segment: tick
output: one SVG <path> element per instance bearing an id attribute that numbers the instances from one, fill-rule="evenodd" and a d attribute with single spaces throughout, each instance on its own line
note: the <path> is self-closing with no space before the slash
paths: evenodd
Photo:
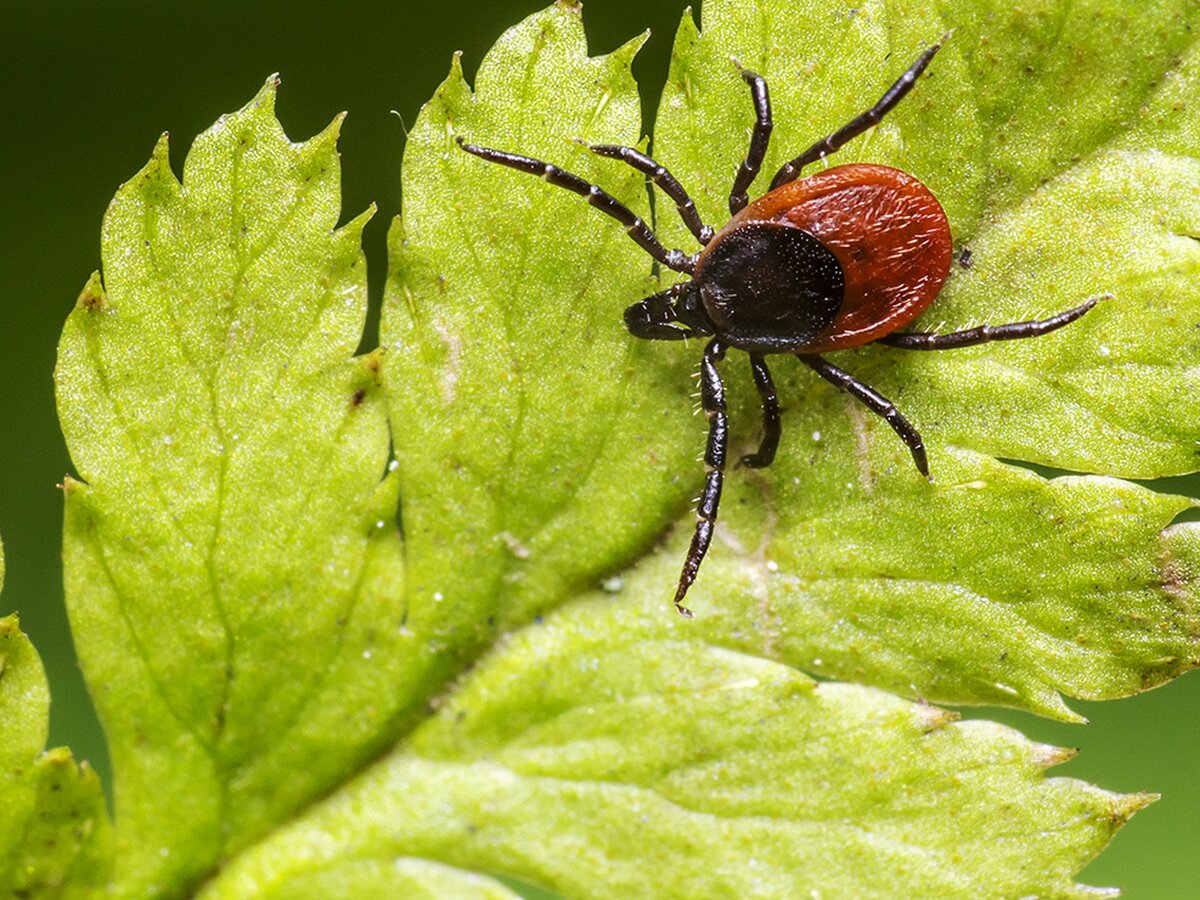
<path id="1" fill-rule="evenodd" d="M 640 217 L 598 187 L 548 162 L 457 140 L 462 149 L 481 158 L 531 174 L 585 197 L 589 204 L 622 223 L 631 237 L 659 264 L 690 277 L 625 309 L 625 325 L 634 336 L 652 341 L 707 337 L 700 370 L 700 403 L 709 421 L 705 460 L 708 475 L 696 509 L 698 519 L 673 600 L 680 613 L 692 616 L 683 603 L 710 545 L 718 512 L 728 448 L 729 427 L 725 391 L 717 366 L 730 347 L 746 352 L 762 406 L 763 434 L 756 451 L 742 457 L 739 464 L 756 469 L 772 464 L 781 435 L 780 405 L 765 357 L 772 354 L 790 353 L 832 385 L 848 393 L 886 421 L 906 445 L 920 474 L 930 477 L 921 433 L 881 394 L 821 355 L 874 342 L 910 350 L 940 350 L 1042 335 L 1075 321 L 1094 306 L 1096 298 L 1046 319 L 972 328 L 947 334 L 897 331 L 921 315 L 941 290 L 952 263 L 952 238 L 946 215 L 932 193 L 916 178 L 895 168 L 866 164 L 841 165 L 801 178 L 801 173 L 877 123 L 910 91 L 944 42 L 945 37 L 922 53 L 873 106 L 781 167 L 765 195 L 750 203 L 747 193 L 764 160 L 773 124 L 767 84 L 763 77 L 742 68 L 741 75 L 750 88 L 755 114 L 748 151 L 735 176 L 729 199 L 730 220 L 717 231 L 702 221 L 689 194 L 667 169 L 632 146 L 587 145 L 595 154 L 621 160 L 650 178 L 676 205 L 681 218 L 703 248 L 694 254 L 664 246 Z"/>

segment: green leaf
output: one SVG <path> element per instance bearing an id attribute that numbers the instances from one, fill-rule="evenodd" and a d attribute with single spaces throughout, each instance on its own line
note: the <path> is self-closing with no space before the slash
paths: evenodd
<path id="1" fill-rule="evenodd" d="M 678 358 L 670 359 L 630 341 L 618 324 L 627 299 L 655 290 L 644 255 L 616 226 L 596 228 L 598 215 L 563 190 L 544 190 L 528 176 L 485 165 L 454 146 L 454 135 L 560 160 L 585 177 L 605 177 L 606 191 L 648 216 L 641 176 L 597 160 L 574 140 L 638 141 L 639 99 L 628 68 L 640 39 L 600 58 L 588 58 L 578 11 L 562 4 L 510 31 L 481 63 L 472 95 L 457 61 L 408 136 L 403 168 L 404 218 L 395 225 L 383 330 L 389 377 L 396 381 L 389 400 L 404 508 L 407 604 L 416 621 L 434 620 L 449 665 L 462 665 L 493 636 L 597 582 L 602 574 L 632 560 L 685 506 L 646 511 L 638 498 L 665 490 L 695 454 L 695 444 L 671 429 L 647 427 L 646 411 L 631 405 L 628 398 L 663 391 L 664 406 L 686 407 L 690 385 Z M 595 527 L 599 517 L 622 523 L 614 531 Z"/>
<path id="2" fill-rule="evenodd" d="M 16 614 L 0 618 L 0 825 L 0 895 L 7 897 L 81 897 L 104 884 L 112 849 L 110 828 L 98 779 L 86 763 L 76 764 L 69 751 L 59 748 L 43 752 L 48 728 L 49 694 L 41 661 L 26 636 L 20 630 Z M 0 584 L 3 579 L 3 559 L 0 555 Z"/>
<path id="3" fill-rule="evenodd" d="M 307 895 L 328 870 L 417 855 L 472 871 L 505 872 L 570 897 L 1015 896 L 1087 897 L 1069 878 L 1148 797 L 1113 795 L 1068 779 L 1043 779 L 1043 770 L 1072 754 L 1031 743 L 1007 728 L 983 722 L 953 723 L 954 715 L 854 685 L 816 684 L 791 668 L 692 641 L 683 626 L 662 629 L 650 615 L 634 624 L 625 605 L 598 599 L 576 605 L 517 636 L 460 685 L 438 714 L 386 761 L 337 796 L 238 860 L 203 896 L 210 898 Z"/>
<path id="4" fill-rule="evenodd" d="M 1200 246 L 1182 235 L 1200 233 L 1197 143 L 1174 136 L 1172 153 L 1157 149 L 1147 134 L 1152 123 L 1160 141 L 1184 127 L 1177 106 L 1199 89 L 1175 70 L 1198 50 L 1177 22 L 1200 17 L 1195 3 L 1157 4 L 1121 42 L 1103 39 L 1121 20 L 1113 3 L 1027 6 L 1011 11 L 964 3 L 937 14 L 905 2 L 869 7 L 843 21 L 799 3 L 751 12 L 744 3 L 708 3 L 702 36 L 685 16 L 656 127 L 656 155 L 695 192 L 701 213 L 719 222 L 728 187 L 711 176 L 741 156 L 752 115 L 743 85 L 728 74 L 731 55 L 755 67 L 771 81 L 776 126 L 760 186 L 791 155 L 832 130 L 884 89 L 920 47 L 948 28 L 954 33 L 916 89 L 885 122 L 834 158 L 897 164 L 930 184 L 946 206 L 957 240 L 973 250 L 971 269 L 957 270 L 921 325 L 942 330 L 1046 315 L 1107 291 L 1115 295 L 1077 324 L 1041 339 L 929 355 L 870 347 L 833 357 L 898 403 L 925 434 L 936 483 L 922 485 L 890 429 L 811 376 L 781 364 L 785 439 L 778 462 L 765 477 L 739 480 L 726 503 L 727 539 L 710 568 L 696 610 L 730 616 L 726 634 L 806 669 L 949 702 L 1010 704 L 1069 719 L 1057 692 L 1095 699 L 1124 695 L 1160 683 L 1200 662 L 1194 583 L 1200 534 L 1192 524 L 1162 530 L 1188 502 L 1103 479 L 1039 479 L 987 457 L 1014 458 L 1070 469 L 1147 477 L 1195 471 L 1200 450 L 1200 346 L 1194 338 L 1200 298 L 1194 277 Z M 745 399 L 734 424 L 756 419 L 745 380 L 732 390 Z M 687 234 L 673 216 L 661 218 L 665 236 L 682 241 Z M 1170 572 L 1189 573 L 1177 591 Z"/>
<path id="5" fill-rule="evenodd" d="M 1199 257 L 1200 211 L 1196 157 L 1152 150 L 1142 132 L 1180 130 L 1179 52 L 1147 50 L 1175 16 L 1200 16 L 1194 3 L 1156 6 L 1143 32 L 1085 64 L 1090 80 L 1055 55 L 1086 56 L 1072 37 L 1051 48 L 1022 24 L 1045 16 L 961 4 L 944 15 L 903 3 L 866 7 L 842 20 L 808 4 L 749 4 L 730 0 L 706 4 L 703 34 L 684 16 L 656 128 L 655 153 L 690 188 L 705 219 L 719 225 L 754 112 L 731 57 L 764 73 L 771 81 L 776 125 L 760 189 L 779 164 L 874 101 L 919 50 L 948 28 L 957 29 L 915 91 L 884 123 L 837 154 L 910 169 L 942 194 L 959 241 L 973 247 L 973 266 L 956 272 L 926 319 L 945 328 L 1047 315 L 1108 291 L 1114 295 L 1080 322 L 1045 338 L 926 355 L 872 346 L 832 357 L 897 402 L 925 434 L 936 482 L 924 483 L 889 427 L 786 358 L 774 363 L 785 408 L 783 446 L 770 471 L 730 473 L 717 540 L 691 597 L 704 639 L 838 677 L 944 702 L 1011 704 L 1069 720 L 1059 693 L 1095 699 L 1125 695 L 1160 683 L 1200 663 L 1194 597 L 1200 533 L 1192 524 L 1163 530 L 1189 502 L 1099 477 L 1044 480 L 998 458 L 1144 477 L 1193 471 L 1200 445 L 1200 346 L 1194 338 L 1200 300 L 1193 273 Z M 649 264 L 616 225 L 569 193 L 456 151 L 451 134 L 560 163 L 642 209 L 625 166 L 585 154 L 570 138 L 633 143 L 633 85 L 597 75 L 576 35 L 569 66 L 548 38 L 571 14 L 560 9 L 513 36 L 482 63 L 473 97 L 455 67 L 411 134 L 405 161 L 405 219 L 396 229 L 386 321 L 393 425 L 405 506 L 410 609 L 456 598 L 445 640 L 468 656 L 491 630 L 522 622 L 623 565 L 632 546 L 650 551 L 664 521 L 678 516 L 703 479 L 693 455 L 704 446 L 682 397 L 698 352 L 622 336 L 619 310 L 656 286 L 638 277 Z M 1058 96 L 1055 108 L 1079 107 L 1043 149 L 1015 125 L 993 154 L 991 120 L 1020 106 L 1029 91 Z M 735 459 L 756 441 L 759 415 L 745 369 L 732 357 L 724 369 L 732 382 Z M 695 246 L 667 202 L 657 224 L 669 245 Z M 1002 88 L 977 74 L 993 55 L 1021 63 Z M 1013 169 L 1037 172 L 1038 191 L 1004 200 Z M 1083 42 L 1113 23 L 1101 3 L 1078 29 Z M 1120 64 L 1129 96 L 1112 99 L 1107 67 Z M 687 514 L 667 555 L 678 566 L 691 525 Z M 595 114 L 627 107 L 630 116 L 601 128 Z M 1144 124 L 1121 128 L 1130 107 L 1142 111 Z M 664 603 L 675 578 L 662 571 Z"/>
<path id="6" fill-rule="evenodd" d="M 950 445 L 1061 468 L 1145 478 L 1195 471 L 1199 462 L 1200 368 L 1194 325 L 1200 294 L 1192 273 L 1200 262 L 1200 210 L 1196 129 L 1182 110 L 1199 92 L 1193 75 L 1198 48 L 1190 28 L 1200 17 L 1196 3 L 1174 0 L 1139 9 L 1135 27 L 1122 4 L 1107 0 L 1070 4 L 1049 0 L 1012 9 L 984 2 L 941 7 L 905 2 L 871 3 L 842 19 L 813 4 L 762 4 L 727 0 L 706 5 L 702 36 L 685 16 L 655 131 L 655 155 L 691 188 L 702 215 L 717 224 L 726 218 L 727 171 L 744 153 L 752 113 L 744 85 L 730 75 L 731 55 L 769 78 L 776 126 L 758 187 L 763 190 L 779 165 L 874 101 L 917 53 L 947 29 L 952 35 L 915 91 L 881 125 L 832 156 L 834 163 L 865 161 L 895 165 L 920 177 L 945 205 L 957 243 L 972 248 L 971 269 L 958 269 L 919 325 L 943 330 L 1043 316 L 1111 291 L 1116 296 L 1077 324 L 1046 338 L 928 355 L 873 347 L 833 357 L 901 405 L 926 436 L 935 477 L 942 473 L 938 450 Z M 800 433 L 827 432 L 828 419 L 846 414 L 811 409 L 831 390 L 806 373 L 790 385 Z M 663 215 L 659 229 L 670 240 L 685 241 L 687 233 L 674 216 Z M 866 427 L 871 443 L 896 444 L 887 428 Z"/>
<path id="7" fill-rule="evenodd" d="M 380 397 L 379 354 L 353 360 L 366 308 L 365 268 L 358 239 L 367 214 L 339 227 L 339 169 L 335 145 L 338 122 L 306 144 L 290 144 L 273 114 L 274 79 L 248 107 L 219 121 L 189 152 L 181 185 L 170 171 L 165 138 L 146 167 L 119 191 L 104 220 L 104 282 L 94 275 L 65 326 L 56 374 L 62 427 L 80 476 L 66 485 L 65 557 L 68 598 L 79 654 L 110 742 L 121 835 L 118 882 L 137 895 L 196 880 L 217 861 L 330 787 L 389 742 L 404 695 L 392 692 L 418 665 L 394 590 L 402 562 L 394 522 L 397 484 L 384 476 L 389 435 Z"/>
<path id="8" fill-rule="evenodd" d="M 1195 665 L 1200 527 L 1169 523 L 1188 503 L 1118 479 L 1195 470 L 1197 346 L 1195 143 L 1196 48 L 1173 29 L 1200 16 L 1194 2 L 1156 5 L 1129 41 L 1108 41 L 1098 64 L 1077 49 L 1122 25 L 1099 3 L 1055 21 L 1058 4 L 1011 9 L 870 4 L 841 17 L 810 3 L 711 0 L 702 31 L 684 17 L 653 150 L 693 191 L 704 215 L 718 225 L 752 116 L 732 55 L 771 78 L 777 126 L 767 171 L 874 100 L 915 54 L 951 25 L 956 34 L 894 116 L 838 156 L 903 165 L 935 188 L 976 265 L 955 273 L 925 326 L 1019 319 L 1113 294 L 1082 321 L 1046 339 L 922 356 L 873 346 L 834 358 L 896 400 L 925 433 L 937 481 L 921 481 L 896 435 L 798 366 L 779 362 L 785 441 L 771 470 L 730 472 L 717 540 L 690 598 L 697 620 L 676 617 L 668 602 L 690 532 L 703 435 L 688 398 L 698 347 L 632 341 L 621 325 L 622 308 L 663 286 L 621 228 L 566 191 L 462 153 L 454 136 L 562 163 L 650 217 L 642 176 L 573 142 L 637 143 L 639 98 L 628 67 L 639 42 L 589 58 L 578 6 L 561 2 L 508 31 L 482 63 L 472 93 L 457 63 L 410 133 L 403 166 L 404 218 L 394 226 L 381 351 L 355 360 L 366 301 L 358 219 L 339 227 L 336 126 L 302 145 L 288 142 L 272 112 L 273 86 L 197 140 L 177 181 L 162 142 L 148 166 L 119 192 L 104 223 L 104 280 L 92 279 L 64 330 L 57 375 L 62 423 L 81 480 L 67 481 L 66 578 L 76 641 L 113 750 L 118 842 L 111 893 L 231 896 L 512 896 L 504 877 L 578 896 L 836 895 L 1085 896 L 1071 878 L 1147 800 L 1041 774 L 1070 755 L 986 723 L 960 723 L 925 702 L 1002 703 L 1070 719 L 1060 694 L 1105 699 L 1149 688 Z M 737 451 L 758 438 L 754 389 L 734 358 L 727 365 Z M 659 228 L 670 244 L 695 246 L 661 201 Z M 1100 473 L 1044 479 L 1009 459 Z M 1045 115 L 1036 95 L 1067 119 L 1042 137 Z M 798 670 L 848 682 L 816 684 Z"/>

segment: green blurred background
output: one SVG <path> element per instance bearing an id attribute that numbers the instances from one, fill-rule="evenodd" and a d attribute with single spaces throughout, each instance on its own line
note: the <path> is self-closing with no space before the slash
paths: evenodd
<path id="1" fill-rule="evenodd" d="M 0 260 L 0 528 L 8 567 L 0 614 L 16 609 L 46 663 L 53 694 L 51 745 L 67 744 L 107 776 L 106 750 L 74 659 L 63 603 L 60 563 L 61 498 L 55 486 L 71 468 L 57 425 L 51 377 L 59 331 L 89 273 L 99 266 L 99 227 L 115 187 L 140 169 L 161 131 L 172 134 L 172 162 L 178 172 L 192 138 L 222 114 L 244 105 L 273 71 L 283 76 L 277 111 L 288 133 L 299 140 L 318 132 L 338 111 L 349 110 L 341 141 L 345 212 L 352 216 L 374 200 L 381 210 L 365 231 L 373 311 L 378 309 L 385 265 L 384 234 L 400 203 L 399 170 L 405 128 L 447 72 L 452 52 L 462 50 L 469 79 L 486 49 L 503 30 L 549 0 L 330 3 L 326 2 L 37 2 L 0 0 L 0 88 L 2 92 Z M 1090 884 L 1122 885 L 1130 898 L 1200 897 L 1200 781 L 1195 760 L 1200 752 L 1200 676 L 1190 676 L 1138 698 L 1108 704 L 1072 703 L 1092 724 L 1068 727 L 1017 714 L 988 712 L 1042 741 L 1081 748 L 1080 757 L 1055 771 L 1119 790 L 1161 791 L 1163 800 L 1139 815 L 1083 877 Z M 654 35 L 634 64 L 648 122 L 657 102 L 683 0 L 593 0 L 584 10 L 593 53 L 607 52 L 649 27 Z M 1163 483 L 1168 488 L 1200 497 L 1200 481 L 1192 477 Z M 374 315 L 367 342 L 374 343 Z"/>

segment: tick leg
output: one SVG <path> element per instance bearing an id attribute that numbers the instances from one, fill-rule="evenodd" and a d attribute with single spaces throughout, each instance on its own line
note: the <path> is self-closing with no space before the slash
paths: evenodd
<path id="1" fill-rule="evenodd" d="M 725 347 L 715 338 L 707 344 L 701 364 L 701 405 L 709 421 L 709 427 L 705 458 L 707 473 L 705 485 L 696 510 L 698 519 L 677 587 L 674 602 L 679 612 L 691 619 L 692 613 L 681 603 L 694 580 L 711 542 L 721 495 L 728 440 L 728 420 L 724 386 L 715 364 L 724 357 Z"/>
<path id="2" fill-rule="evenodd" d="M 483 159 L 540 177 L 552 184 L 564 188 L 585 197 L 589 204 L 622 223 L 630 237 L 660 263 L 676 271 L 690 274 L 694 269 L 695 262 L 692 256 L 679 249 L 667 250 L 640 217 L 603 190 L 579 177 L 552 164 L 528 157 L 466 143 L 461 136 L 456 139 L 462 149 Z"/>
<path id="3" fill-rule="evenodd" d="M 934 56 L 949 37 L 948 32 L 935 44 L 923 52 L 917 59 L 883 95 L 875 105 L 852 120 L 834 133 L 818 141 L 800 155 L 784 165 L 777 173 L 771 183 L 772 190 L 797 178 L 803 168 L 834 152 L 849 141 L 878 123 L 909 92 Z"/>
<path id="4" fill-rule="evenodd" d="M 731 215 L 736 214 L 748 204 L 747 191 L 759 172 L 767 150 L 773 126 L 770 101 L 767 84 L 764 78 L 752 71 L 743 69 L 741 73 L 742 77 L 750 86 L 756 117 L 747 154 L 736 175 L 729 199 L 729 207 Z"/>
<path id="5" fill-rule="evenodd" d="M 648 176 L 676 205 L 681 218 L 700 243 L 705 245 L 713 238 L 714 228 L 703 223 L 698 213 L 694 202 L 680 183 L 665 167 L 635 148 L 626 146 L 597 144 L 584 146 L 599 155 L 622 160 L 638 171 Z"/>
<path id="6" fill-rule="evenodd" d="M 757 451 L 752 454 L 745 455 L 739 460 L 739 465 L 751 468 L 760 468 L 768 466 L 773 462 L 781 435 L 780 410 L 777 393 L 769 370 L 763 357 L 751 354 L 750 359 L 753 376 L 762 402 L 763 420 L 763 436 Z"/>
<path id="7" fill-rule="evenodd" d="M 985 325 L 947 334 L 921 333 L 894 333 L 879 339 L 882 343 L 901 348 L 913 350 L 939 350 L 971 346 L 993 341 L 1018 339 L 1039 336 L 1060 328 L 1080 318 L 1095 306 L 1099 298 L 1092 298 L 1083 304 L 1045 319 L 998 325 Z"/>
<path id="8" fill-rule="evenodd" d="M 817 355 L 797 354 L 797 358 L 810 367 L 825 380 L 859 400 L 872 411 L 881 416 L 900 437 L 909 448 L 919 473 L 928 478 L 929 471 L 926 453 L 922 438 L 917 430 L 897 409 L 893 403 L 872 388 L 845 371 L 833 365 Z"/>

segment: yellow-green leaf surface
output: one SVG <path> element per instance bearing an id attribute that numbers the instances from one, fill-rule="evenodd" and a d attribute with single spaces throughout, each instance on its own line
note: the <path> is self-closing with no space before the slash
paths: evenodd
<path id="1" fill-rule="evenodd" d="M 366 307 L 365 268 L 358 240 L 366 215 L 341 226 L 336 124 L 307 143 L 291 144 L 273 115 L 274 80 L 244 110 L 222 119 L 190 149 L 181 184 L 170 171 L 165 138 L 146 167 L 120 189 L 105 218 L 102 247 L 104 278 L 92 277 L 65 327 L 56 374 L 62 426 L 81 480 L 67 482 L 65 557 L 69 606 L 82 664 L 111 745 L 119 835 L 118 881 L 132 893 L 153 893 L 197 880 L 221 858 L 331 786 L 383 745 L 394 725 L 410 644 L 397 591 L 400 556 L 395 526 L 396 482 L 386 476 L 388 433 L 380 395 L 379 354 L 354 360 Z"/>
<path id="2" fill-rule="evenodd" d="M 588 58 L 578 11 L 561 7 L 528 21 L 497 44 L 480 66 L 472 94 L 457 62 L 410 133 L 403 166 L 404 211 L 392 234 L 392 263 L 384 329 L 388 373 L 398 381 L 390 402 L 404 506 L 407 602 L 416 621 L 434 620 L 447 653 L 469 654 L 490 637 L 589 586 L 654 540 L 678 510 L 645 508 L 644 498 L 691 487 L 683 479 L 695 450 L 676 435 L 668 409 L 689 407 L 690 384 L 675 360 L 629 340 L 619 322 L 622 303 L 654 289 L 644 254 L 617 227 L 597 227 L 597 213 L 571 203 L 530 177 L 486 165 L 455 147 L 454 135 L 561 160 L 585 177 L 603 177 L 610 193 L 648 216 L 642 176 L 600 162 L 574 140 L 637 142 L 640 129 L 639 99 L 628 68 L 640 39 L 603 58 Z M 631 406 L 628 398 L 654 395 L 662 408 Z M 662 425 L 647 428 L 647 414 Z"/>
<path id="3" fill-rule="evenodd" d="M 335 126 L 301 145 L 288 142 L 272 111 L 274 85 L 197 140 L 177 181 L 162 142 L 147 167 L 120 190 L 104 222 L 102 276 L 91 279 L 64 330 L 57 375 L 62 423 L 80 478 L 67 482 L 66 579 L 76 642 L 113 751 L 117 853 L 109 890 L 118 895 L 507 897 L 509 878 L 573 896 L 1084 896 L 1072 877 L 1145 800 L 1042 774 L 1069 755 L 994 725 L 958 722 L 926 701 L 1011 705 L 1070 719 L 1061 695 L 1108 699 L 1151 687 L 1196 664 L 1198 528 L 1170 522 L 1189 503 L 1120 479 L 1194 471 L 1199 457 L 1196 124 L 1179 111 L 1200 102 L 1192 0 L 1156 5 L 1127 22 L 1120 3 L 1030 6 L 869 4 L 839 12 L 808 2 L 715 0 L 683 19 L 653 149 L 692 190 L 704 215 L 717 226 L 753 115 L 732 56 L 771 79 L 777 125 L 766 173 L 872 102 L 919 51 L 951 27 L 955 35 L 893 117 L 840 154 L 913 170 L 942 197 L 958 242 L 974 252 L 921 324 L 949 328 L 1049 314 L 1098 294 L 1112 294 L 1082 321 L 1043 339 L 926 355 L 874 347 L 832 357 L 897 401 L 925 435 L 936 480 L 922 481 L 893 432 L 785 357 L 775 366 L 785 409 L 781 455 L 768 471 L 730 471 L 716 542 L 689 599 L 697 619 L 681 619 L 669 606 L 702 477 L 703 420 L 691 418 L 698 346 L 634 341 L 622 328 L 622 308 L 663 286 L 621 227 L 566 191 L 462 153 L 455 136 L 553 161 L 595 181 L 650 219 L 643 177 L 575 142 L 639 143 L 643 130 L 629 65 L 640 41 L 589 57 L 579 7 L 559 2 L 503 35 L 468 86 L 457 61 L 408 136 L 379 352 L 355 359 L 366 305 L 359 218 L 340 226 Z M 757 441 L 756 399 L 741 359 L 727 360 L 737 451 Z M 657 219 L 667 244 L 695 249 L 666 202 Z M 1013 460 L 1091 473 L 1044 479 Z"/>
<path id="4" fill-rule="evenodd" d="M 684 16 L 655 133 L 655 154 L 691 189 L 706 220 L 721 224 L 732 172 L 745 152 L 753 111 L 734 58 L 770 79 L 776 125 L 760 190 L 781 163 L 870 104 L 926 45 L 954 30 L 927 77 L 889 119 L 837 156 L 903 166 L 942 196 L 958 241 L 974 253 L 920 324 L 941 330 L 1048 315 L 1095 295 L 1112 294 L 1082 321 L 1046 338 L 927 355 L 873 346 L 832 358 L 894 399 L 926 435 L 935 482 L 922 481 L 890 428 L 785 356 L 775 363 L 785 409 L 783 446 L 771 470 L 730 474 L 718 538 L 690 598 L 706 640 L 782 659 L 818 673 L 956 703 L 1006 703 L 1069 719 L 1059 693 L 1095 699 L 1130 694 L 1197 665 L 1194 574 L 1200 553 L 1196 526 L 1165 527 L 1190 502 L 1103 477 L 1043 479 L 1002 460 L 1010 459 L 1143 478 L 1195 470 L 1200 436 L 1200 296 L 1193 273 L 1200 258 L 1200 175 L 1184 101 L 1194 1 L 1152 8 L 1122 42 L 1102 41 L 1104 29 L 1124 28 L 1120 4 L 1011 10 L 962 3 L 942 12 L 903 3 L 867 5 L 839 18 L 818 4 L 709 2 L 703 32 Z M 493 628 L 523 620 L 622 566 L 632 546 L 652 550 L 663 518 L 680 515 L 703 481 L 688 392 L 699 348 L 637 342 L 621 334 L 621 308 L 651 290 L 647 260 L 616 225 L 565 191 L 457 152 L 451 135 L 552 160 L 598 182 L 642 210 L 627 167 L 593 158 L 573 141 L 636 142 L 632 85 L 623 106 L 621 84 L 579 58 L 576 80 L 542 74 L 557 52 L 544 25 L 485 61 L 472 96 L 455 70 L 413 131 L 405 161 L 405 219 L 398 231 L 385 339 L 393 346 L 391 404 L 404 497 L 411 608 L 451 596 L 468 621 L 445 631 L 456 647 L 474 647 L 481 612 Z M 759 413 L 743 360 L 731 353 L 734 441 L 748 450 L 757 438 Z M 658 219 L 668 246 L 695 246 L 665 200 Z M 679 560 L 687 534 L 678 534 L 668 553 Z"/>
<path id="5" fill-rule="evenodd" d="M 836 154 L 836 162 L 869 161 L 900 166 L 926 181 L 945 205 L 957 243 L 972 250 L 970 269 L 959 269 L 918 327 L 943 330 L 1045 316 L 1100 294 L 1113 294 L 1082 321 L 1043 339 L 928 354 L 872 347 L 831 357 L 897 402 L 926 436 L 935 482 L 915 478 L 906 450 L 883 423 L 785 359 L 779 365 L 785 437 L 776 466 L 761 477 L 735 479 L 724 542 L 719 541 L 696 610 L 729 619 L 723 632 L 821 675 L 864 681 L 944 701 L 1006 703 L 1069 718 L 1058 692 L 1089 699 L 1125 695 L 1166 680 L 1200 661 L 1194 580 L 1200 549 L 1196 526 L 1165 527 L 1189 503 L 1105 478 L 1043 479 L 996 460 L 1011 458 L 1075 470 L 1143 478 L 1194 471 L 1200 458 L 1200 293 L 1195 276 L 1200 257 L 1200 140 L 1183 106 L 1197 99 L 1195 24 L 1200 5 L 1186 0 L 1141 9 L 1131 27 L 1128 4 L 958 4 L 935 9 L 906 3 L 868 4 L 842 20 L 811 4 L 709 3 L 702 34 L 685 15 L 656 128 L 656 153 L 694 192 L 701 213 L 720 222 L 731 162 L 740 159 L 752 114 L 744 87 L 728 71 L 733 56 L 770 79 L 776 125 L 760 185 L 785 161 L 873 101 L 923 47 L 947 29 L 953 34 L 911 96 L 882 125 Z M 739 379 L 741 440 L 756 437 L 752 387 Z M 663 233 L 682 242 L 687 234 L 672 216 L 661 216 Z"/>
<path id="6" fill-rule="evenodd" d="M 13 615 L 0 618 L 0 896 L 45 898 L 84 896 L 103 885 L 112 856 L 111 835 L 99 781 L 87 764 L 78 765 L 64 747 L 43 752 L 48 730 L 49 694 L 41 661 Z M 3 559 L 0 555 L 0 583 L 3 579 Z"/>
<path id="7" fill-rule="evenodd" d="M 503 873 L 552 888 L 564 897 L 957 897 L 1086 896 L 1070 877 L 1148 797 L 1114 795 L 1069 779 L 1045 779 L 1042 772 L 1071 754 L 1029 742 L 1011 729 L 985 722 L 952 723 L 952 714 L 859 686 L 815 683 L 789 667 L 692 641 L 683 622 L 663 628 L 657 604 L 637 609 L 595 597 L 527 629 L 490 657 L 398 751 L 330 801 L 241 858 L 202 896 L 210 898 L 317 896 L 309 885 L 327 873 L 416 854 L 469 871 Z M 395 896 L 407 869 L 390 881 L 380 877 L 371 896 Z"/>

